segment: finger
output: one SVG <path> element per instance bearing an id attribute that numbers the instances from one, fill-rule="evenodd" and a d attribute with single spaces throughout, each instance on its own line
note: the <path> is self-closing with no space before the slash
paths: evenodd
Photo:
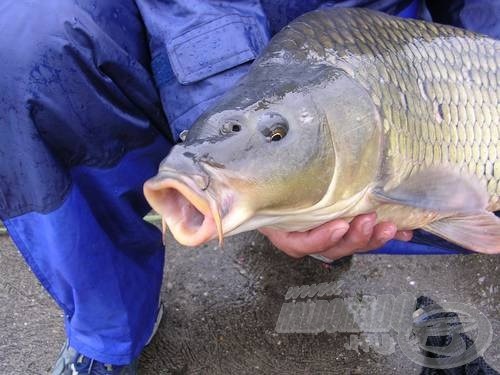
<path id="1" fill-rule="evenodd" d="M 301 257 L 311 253 L 322 251 L 338 241 L 348 229 L 348 223 L 342 220 L 335 220 L 335 221 L 324 224 L 317 228 L 304 232 L 288 232 L 267 228 L 260 229 L 261 232 L 266 235 L 275 246 L 291 256 L 297 257 Z"/>
<path id="2" fill-rule="evenodd" d="M 353 251 L 365 248 L 368 244 L 372 236 L 376 220 L 376 216 L 375 212 L 370 214 L 360 215 L 353 220 L 350 225 L 350 229 L 343 238 L 338 244 L 338 248 L 344 248 L 350 251 Z"/>
<path id="3" fill-rule="evenodd" d="M 393 239 L 397 232 L 397 228 L 396 225 L 390 222 L 382 222 L 374 226 L 372 236 L 367 245 L 363 248 L 359 249 L 358 253 L 359 252 L 366 252 L 372 250 L 377 249 L 383 246 L 387 242 L 392 239 Z"/>
<path id="4" fill-rule="evenodd" d="M 407 230 L 403 230 L 405 231 L 398 231 L 394 237 L 394 239 L 395 239 L 406 242 L 411 240 L 413 236 L 413 231 Z"/>
<path id="5" fill-rule="evenodd" d="M 358 216 L 351 222 L 349 231 L 344 236 L 336 245 L 320 254 L 321 255 L 331 259 L 337 259 L 341 257 L 351 255 L 361 249 L 364 249 L 368 244 L 371 238 L 377 215 L 372 213 Z"/>
<path id="6" fill-rule="evenodd" d="M 311 230 L 304 232 L 288 232 L 267 228 L 261 228 L 260 231 L 269 238 L 269 239 L 275 246 L 289 255 L 295 257 L 301 257 L 307 255 L 321 252 L 335 245 L 349 229 L 349 224 L 343 220 L 334 220 Z"/>
<path id="7" fill-rule="evenodd" d="M 365 252 L 377 249 L 383 246 L 387 242 L 392 239 L 396 239 L 402 241 L 410 241 L 413 235 L 413 231 L 408 230 L 402 231 L 396 231 L 396 226 L 388 222 L 384 222 L 376 225 L 373 230 L 372 238 L 364 249 L 355 250 L 354 253 Z M 332 261 L 353 254 L 352 249 L 346 248 L 332 248 L 321 254 L 322 255 L 331 259 Z"/>

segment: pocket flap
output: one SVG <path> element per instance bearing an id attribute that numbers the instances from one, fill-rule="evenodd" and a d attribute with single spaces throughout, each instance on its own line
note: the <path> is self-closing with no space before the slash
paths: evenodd
<path id="1" fill-rule="evenodd" d="M 196 82 L 256 58 L 264 46 L 267 39 L 254 18 L 234 14 L 223 16 L 212 21 L 199 25 L 172 39 L 166 47 L 173 72 L 180 84 L 188 84 Z"/>

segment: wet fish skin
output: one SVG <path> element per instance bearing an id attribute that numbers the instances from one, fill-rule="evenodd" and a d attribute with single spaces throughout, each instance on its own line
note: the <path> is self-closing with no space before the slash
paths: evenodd
<path id="1" fill-rule="evenodd" d="M 500 102 L 500 45 L 498 41 L 460 29 L 413 20 L 406 20 L 363 9 L 332 9 L 312 12 L 298 18 L 276 35 L 245 77 L 195 124 L 184 143 L 175 147 L 162 166 L 158 177 L 144 189 L 152 206 L 169 215 L 161 199 L 178 174 L 186 181 L 201 175 L 210 181 L 203 192 L 197 191 L 194 205 L 207 217 L 222 217 L 218 235 L 228 235 L 265 226 L 291 230 L 306 230 L 334 218 L 351 218 L 362 213 L 376 211 L 380 221 L 391 220 L 401 229 L 423 228 L 464 247 L 483 252 L 500 252 L 500 220 L 491 213 L 500 209 Z M 173 236 L 195 246 L 211 237 L 179 229 Z M 287 128 L 287 133 L 281 142 L 270 142 L 266 132 L 281 124 Z M 218 213 L 211 215 L 198 200 L 210 200 Z M 228 131 L 228 124 L 238 123 L 238 132 Z M 176 214 L 175 223 L 190 221 Z"/>
<path id="2" fill-rule="evenodd" d="M 395 185 L 408 175 L 431 165 L 455 165 L 463 172 L 473 174 L 487 184 L 491 209 L 500 210 L 500 104 L 500 43 L 490 38 L 458 28 L 413 20 L 402 19 L 363 9 L 339 9 L 330 11 L 318 11 L 309 13 L 287 26 L 273 41 L 263 58 L 263 62 L 286 51 L 293 60 L 326 63 L 344 70 L 368 91 L 380 114 L 383 127 L 386 153 L 382 172 L 395 178 L 391 183 Z"/>

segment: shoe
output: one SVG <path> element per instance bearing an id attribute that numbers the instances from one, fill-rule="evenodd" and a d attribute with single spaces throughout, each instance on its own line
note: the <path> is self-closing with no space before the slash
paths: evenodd
<path id="1" fill-rule="evenodd" d="M 131 364 L 122 366 L 118 366 L 107 364 L 94 360 L 76 352 L 76 350 L 70 347 L 67 340 L 62 349 L 58 359 L 51 373 L 53 375 L 78 375 L 82 374 L 93 375 L 137 375 L 137 361 L 135 361 Z"/>
<path id="2" fill-rule="evenodd" d="M 475 358 L 471 358 L 470 362 L 455 367 L 451 367 L 453 358 L 459 363 L 464 354 L 464 350 L 476 350 L 471 348 L 475 343 L 476 338 L 473 339 L 465 333 L 469 331 L 475 332 L 473 328 L 466 328 L 467 324 L 471 325 L 471 322 L 461 322 L 459 314 L 453 311 L 447 311 L 428 296 L 421 296 L 417 298 L 416 309 L 413 315 L 413 328 L 420 342 L 423 357 L 428 359 L 428 363 L 447 365 L 440 369 L 436 367 L 423 367 L 420 375 L 474 375 L 498 375 L 499 373 L 488 364 L 483 357 L 478 354 Z M 473 326 L 477 326 L 478 322 L 471 316 Z M 446 356 L 441 354 L 446 352 Z"/>
<path id="3" fill-rule="evenodd" d="M 78 353 L 75 349 L 69 346 L 69 342 L 66 341 L 51 372 L 52 375 L 78 375 L 82 374 L 91 375 L 137 375 L 137 360 L 128 365 L 114 365 L 102 363 Z M 163 304 L 160 304 L 155 324 L 151 335 L 146 345 L 148 345 L 156 333 L 163 315 Z"/>

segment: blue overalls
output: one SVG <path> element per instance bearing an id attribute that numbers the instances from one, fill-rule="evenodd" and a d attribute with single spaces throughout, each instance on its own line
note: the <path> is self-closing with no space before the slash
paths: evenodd
<path id="1" fill-rule="evenodd" d="M 298 15 L 324 5 L 325 1 L 257 1 L 65 0 L 3 0 L 0 8 L 0 218 L 36 276 L 64 311 L 69 343 L 80 353 L 105 363 L 126 364 L 138 356 L 152 332 L 157 310 L 163 270 L 164 252 L 159 231 L 141 219 L 150 210 L 142 194 L 142 183 L 153 175 L 181 131 L 188 128 L 199 115 L 240 78 L 274 33 Z M 405 16 L 428 17 L 427 9 L 419 7 L 419 1 L 375 0 L 350 0 L 338 3 L 348 6 L 362 5 Z M 409 253 L 449 251 L 446 244 L 431 244 L 403 244 L 393 241 L 380 251 Z"/>

